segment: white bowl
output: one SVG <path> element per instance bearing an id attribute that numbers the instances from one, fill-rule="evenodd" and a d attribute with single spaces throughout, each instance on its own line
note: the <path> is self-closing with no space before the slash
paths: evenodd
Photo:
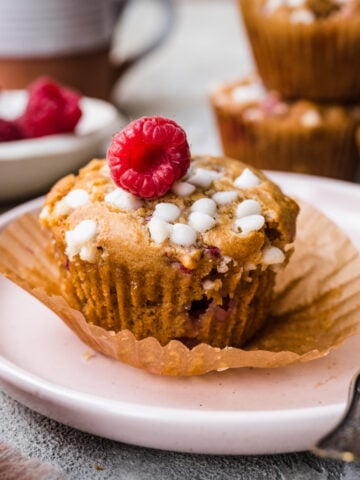
<path id="1" fill-rule="evenodd" d="M 66 174 L 73 172 L 93 158 L 104 155 L 107 146 L 113 134 L 117 132 L 125 122 L 114 106 L 107 102 L 97 99 L 84 97 L 80 100 L 83 114 L 74 134 L 60 134 L 39 138 L 0 143 L 0 202 L 8 202 L 32 196 L 46 191 L 53 183 Z M 0 95 L 0 118 L 12 119 L 18 117 L 24 109 L 27 98 L 27 92 L 20 90 L 2 91 Z"/>

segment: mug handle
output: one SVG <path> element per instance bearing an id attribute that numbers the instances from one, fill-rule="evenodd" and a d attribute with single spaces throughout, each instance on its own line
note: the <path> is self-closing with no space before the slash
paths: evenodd
<path id="1" fill-rule="evenodd" d="M 120 76 L 124 74 L 127 70 L 133 66 L 140 60 L 146 56 L 162 44 L 171 31 L 175 20 L 175 11 L 174 0 L 155 0 L 161 5 L 165 12 L 165 19 L 164 24 L 161 30 L 152 41 L 148 45 L 138 52 L 135 53 L 122 60 L 117 63 L 115 59 L 112 59 L 112 87 L 116 82 Z M 119 4 L 118 14 L 120 14 L 123 9 L 129 2 L 127 0 L 125 3 L 121 2 Z M 114 3 L 116 6 L 116 1 Z"/>

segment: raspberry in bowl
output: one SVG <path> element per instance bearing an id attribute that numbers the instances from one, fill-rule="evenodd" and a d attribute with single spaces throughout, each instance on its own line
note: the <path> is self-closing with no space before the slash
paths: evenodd
<path id="1" fill-rule="evenodd" d="M 115 333 L 128 330 L 139 340 L 154 337 L 163 345 L 177 339 L 189 348 L 202 342 L 215 347 L 242 346 L 262 328 L 269 310 L 277 271 L 286 265 L 290 255 L 295 234 L 298 206 L 261 172 L 238 161 L 227 158 L 215 158 L 205 155 L 191 157 L 184 130 L 171 120 L 160 117 L 145 117 L 131 123 L 115 137 L 108 151 L 108 160 L 93 160 L 76 176 L 70 175 L 59 181 L 48 194 L 40 216 L 41 223 L 49 233 L 62 278 L 63 294 L 68 303 L 83 314 L 87 323 Z M 99 342 L 94 342 L 98 351 L 103 351 Z"/>
<path id="2" fill-rule="evenodd" d="M 114 106 L 101 100 L 83 97 L 77 92 L 44 78 L 35 82 L 26 90 L 1 90 L 0 95 L 0 202 L 10 202 L 43 193 L 57 180 L 67 173 L 78 170 L 89 158 L 102 154 L 104 144 L 123 122 Z"/>

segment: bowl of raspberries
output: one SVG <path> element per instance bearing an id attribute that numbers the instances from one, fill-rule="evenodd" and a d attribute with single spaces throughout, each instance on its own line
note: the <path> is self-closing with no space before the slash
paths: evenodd
<path id="1" fill-rule="evenodd" d="M 49 78 L 44 77 L 37 80 L 25 90 L 0 90 L 0 204 L 31 197 L 44 192 L 59 178 L 78 169 L 92 157 L 104 155 L 104 147 L 110 138 L 122 125 L 124 121 L 113 104 L 94 98 L 82 97 L 79 92 L 59 84 Z"/>

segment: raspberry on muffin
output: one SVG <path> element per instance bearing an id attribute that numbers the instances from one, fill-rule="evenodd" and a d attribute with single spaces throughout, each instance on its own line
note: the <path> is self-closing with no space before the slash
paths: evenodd
<path id="1" fill-rule="evenodd" d="M 185 174 L 190 164 L 190 152 L 184 130 L 172 120 L 161 117 L 145 117 L 130 123 L 127 127 L 114 137 L 113 141 L 108 151 L 108 159 L 111 170 L 112 177 L 116 185 L 144 198 L 152 198 L 161 196 L 166 193 L 174 182 Z"/>

